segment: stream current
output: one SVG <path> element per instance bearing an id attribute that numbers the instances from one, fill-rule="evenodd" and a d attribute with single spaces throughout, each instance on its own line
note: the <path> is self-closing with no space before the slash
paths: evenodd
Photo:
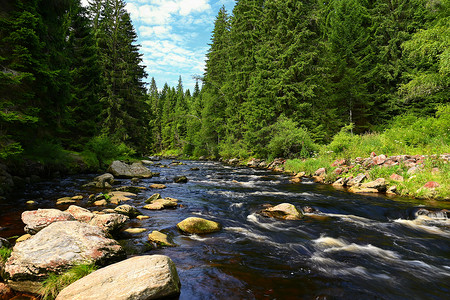
<path id="1" fill-rule="evenodd" d="M 154 183 L 162 183 L 168 186 L 163 190 L 145 190 L 126 203 L 133 205 L 150 218 L 142 221 L 132 219 L 131 226 L 147 228 L 147 232 L 134 236 L 124 242 L 141 254 L 161 254 L 169 256 L 176 264 L 182 286 L 179 299 L 450 299 L 450 220 L 416 218 L 413 213 L 422 205 L 433 208 L 450 208 L 450 202 L 425 202 L 412 199 L 357 195 L 306 180 L 299 184 L 290 184 L 288 175 L 243 167 L 230 167 L 217 162 L 183 161 L 184 165 L 163 168 L 153 165 L 147 166 L 154 172 L 160 172 L 161 176 L 141 180 L 138 185 L 147 187 Z M 74 176 L 27 186 L 24 191 L 10 199 L 0 202 L 0 237 L 23 234 L 23 224 L 20 220 L 21 211 L 36 208 L 25 205 L 28 200 L 37 200 L 40 208 L 54 207 L 57 198 L 79 194 L 88 195 L 81 187 L 96 175 Z M 264 217 L 258 214 L 265 204 L 277 205 L 286 202 L 299 207 L 310 206 L 320 211 L 318 215 L 308 214 L 300 221 L 283 221 Z M 175 225 L 189 216 L 196 216 L 219 222 L 223 227 L 220 232 L 201 236 L 180 234 Z M 176 209 L 157 211 L 142 210 L 145 199 L 157 192 L 164 197 L 178 198 L 182 206 Z M 171 236 L 177 247 L 152 250 L 146 249 L 147 235 L 155 229 Z M 190 181 L 185 184 L 173 184 L 173 178 L 184 174 Z M 130 180 L 119 179 L 119 184 L 130 185 Z M 162 165 L 169 165 L 172 161 L 162 160 Z M 76 205 L 87 206 L 84 201 Z M 62 210 L 68 206 L 58 206 Z"/>

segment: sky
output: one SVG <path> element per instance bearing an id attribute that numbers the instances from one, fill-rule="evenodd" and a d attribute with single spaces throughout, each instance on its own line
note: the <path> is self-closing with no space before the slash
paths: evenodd
<path id="1" fill-rule="evenodd" d="M 138 37 L 138 42 L 141 46 L 141 53 L 143 53 L 143 63 L 148 74 L 147 82 L 150 82 L 152 77 L 156 79 L 157 87 L 161 90 L 165 83 L 177 87 L 179 77 L 181 74 L 184 90 L 188 89 L 192 92 L 195 85 L 195 80 L 193 76 L 203 75 L 204 71 L 206 54 L 208 50 L 215 19 L 219 10 L 223 5 L 230 15 L 236 1 L 232 0 L 124 0 L 127 4 L 126 8 L 130 15 Z M 88 0 L 82 0 L 84 6 Z"/>

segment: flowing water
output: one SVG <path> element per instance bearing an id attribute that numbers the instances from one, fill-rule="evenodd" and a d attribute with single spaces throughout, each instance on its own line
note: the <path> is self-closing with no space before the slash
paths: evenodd
<path id="1" fill-rule="evenodd" d="M 146 198 L 159 191 L 163 197 L 179 198 L 182 207 L 173 210 L 153 211 L 140 210 L 151 219 L 132 221 L 132 226 L 148 228 L 147 232 L 129 239 L 127 247 L 144 248 L 148 233 L 156 229 L 170 235 L 178 247 L 144 251 L 145 254 L 166 254 L 175 262 L 182 284 L 180 299 L 450 299 L 450 220 L 443 218 L 416 217 L 414 213 L 422 204 L 436 208 L 450 208 L 450 202 L 420 202 L 412 199 L 357 195 L 308 181 L 298 184 L 289 183 L 289 176 L 264 170 L 225 166 L 217 162 L 202 162 L 184 161 L 185 165 L 165 167 L 149 166 L 154 172 L 160 172 L 162 176 L 142 180 L 138 185 L 147 186 L 155 182 L 168 185 L 164 190 L 145 190 L 129 203 L 141 208 Z M 40 203 L 39 207 L 52 207 L 56 198 L 84 193 L 79 187 L 95 176 L 86 175 L 32 185 L 15 198 L 17 204 L 1 203 L 0 222 L 0 236 L 4 237 L 22 233 L 21 211 L 32 208 L 22 204 L 33 198 Z M 297 221 L 283 221 L 263 217 L 258 214 L 265 204 L 275 205 L 286 202 L 291 203 L 298 207 L 311 206 L 322 214 L 310 214 Z M 223 228 L 220 232 L 202 236 L 180 234 L 176 228 L 177 223 L 190 216 L 198 216 L 221 223 Z M 190 180 L 185 184 L 174 184 L 173 177 L 185 174 Z M 121 184 L 130 184 L 130 180 L 121 180 Z M 169 160 L 161 164 L 170 164 Z M 194 166 L 200 170 L 191 170 Z"/>

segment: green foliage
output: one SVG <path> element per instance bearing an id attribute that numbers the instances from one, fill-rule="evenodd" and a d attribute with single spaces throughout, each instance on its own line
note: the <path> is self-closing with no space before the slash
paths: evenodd
<path id="1" fill-rule="evenodd" d="M 305 172 L 307 176 L 311 176 L 320 168 L 331 165 L 332 161 L 331 157 L 327 156 L 318 156 L 320 157 L 302 160 L 300 159 L 291 159 L 286 161 L 285 166 L 286 170 L 288 170 L 296 173 L 301 172 Z"/>
<path id="2" fill-rule="evenodd" d="M 312 140 L 309 133 L 304 129 L 300 127 L 292 120 L 283 115 L 278 118 L 278 120 L 271 128 L 271 139 L 267 146 L 269 152 L 269 156 L 274 157 L 281 157 L 290 158 L 295 157 L 304 158 L 311 157 L 314 152 L 318 150 L 318 148 Z"/>
<path id="3" fill-rule="evenodd" d="M 4 247 L 1 247 L 0 250 L 0 264 L 4 264 L 8 259 L 11 255 L 12 251 L 12 249 Z"/>
<path id="4" fill-rule="evenodd" d="M 40 292 L 42 299 L 49 300 L 55 299 L 59 292 L 72 283 L 95 271 L 98 268 L 93 264 L 80 264 L 73 267 L 64 273 L 59 275 L 54 273 L 50 274 L 48 278 L 43 282 L 43 286 Z"/>
<path id="5" fill-rule="evenodd" d="M 27 148 L 25 151 L 24 156 L 34 161 L 37 161 L 41 163 L 46 166 L 55 165 L 64 165 L 68 164 L 71 160 L 68 152 L 64 150 L 60 143 L 52 141 L 38 140 L 33 146 L 33 148 Z"/>
<path id="6" fill-rule="evenodd" d="M 236 141 L 231 138 L 226 139 L 228 140 L 222 141 L 219 145 L 219 153 L 220 157 L 227 158 L 235 158 L 246 159 L 254 155 L 253 154 L 253 153 L 248 150 L 246 145 L 245 144 L 242 140 Z"/>
<path id="7" fill-rule="evenodd" d="M 94 169 L 103 168 L 109 164 L 112 161 L 116 159 L 126 159 L 131 157 L 136 154 L 135 150 L 129 147 L 125 144 L 116 142 L 107 135 L 100 135 L 92 138 L 85 146 L 83 152 L 83 157 L 86 162 L 90 168 Z"/>

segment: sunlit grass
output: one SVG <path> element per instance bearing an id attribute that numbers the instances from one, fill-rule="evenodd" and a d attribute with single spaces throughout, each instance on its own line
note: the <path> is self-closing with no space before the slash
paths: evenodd
<path id="1" fill-rule="evenodd" d="M 80 264 L 73 267 L 64 273 L 59 275 L 52 273 L 43 283 L 41 291 L 42 299 L 47 300 L 51 300 L 55 299 L 58 294 L 66 287 L 85 276 L 95 271 L 98 268 L 93 264 Z"/>

